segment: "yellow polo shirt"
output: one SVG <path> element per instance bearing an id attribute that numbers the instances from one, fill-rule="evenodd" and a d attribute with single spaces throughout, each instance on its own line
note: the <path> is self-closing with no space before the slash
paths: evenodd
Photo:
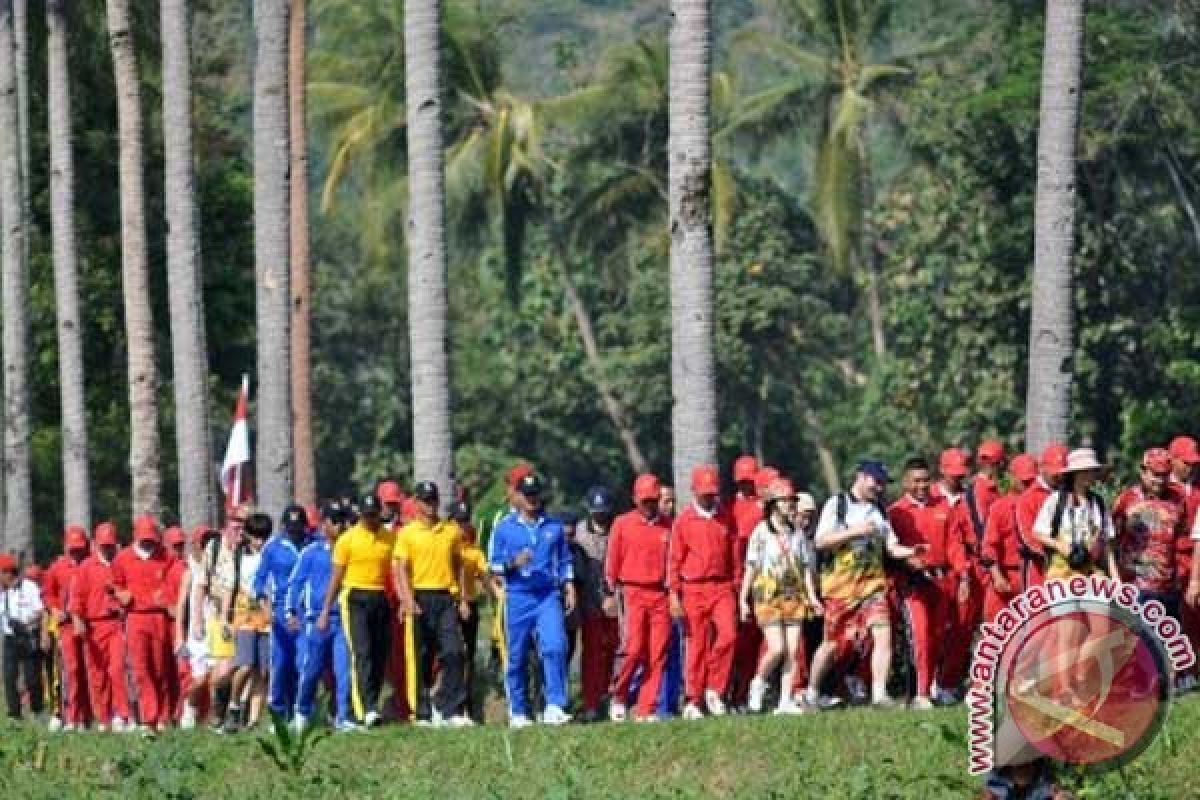
<path id="1" fill-rule="evenodd" d="M 374 534 L 359 522 L 338 538 L 334 547 L 332 559 L 335 566 L 345 567 L 342 588 L 374 591 L 383 591 L 387 587 L 391 559 L 397 535 L 382 525 Z"/>
<path id="2" fill-rule="evenodd" d="M 438 591 L 442 590 L 457 591 L 458 583 L 457 573 L 463 542 L 461 528 L 451 520 L 441 519 L 432 525 L 419 518 L 408 522 L 400 531 L 396 539 L 393 558 L 407 562 L 412 590 Z"/>

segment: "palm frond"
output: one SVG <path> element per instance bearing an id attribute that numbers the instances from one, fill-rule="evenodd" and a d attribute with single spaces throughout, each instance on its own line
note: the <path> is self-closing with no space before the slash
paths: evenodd
<path id="1" fill-rule="evenodd" d="M 885 64 L 874 64 L 863 67 L 860 73 L 856 91 L 865 96 L 873 89 L 882 84 L 886 84 L 910 79 L 914 74 L 913 70 L 905 66 Z"/>
<path id="2" fill-rule="evenodd" d="M 737 195 L 736 181 L 731 166 L 725 159 L 714 159 L 711 175 L 712 183 L 712 203 L 715 245 L 718 254 L 723 252 L 731 234 L 736 209 Z"/>
<path id="3" fill-rule="evenodd" d="M 862 162 L 860 149 L 843 136 L 828 136 L 818 149 L 812 204 L 814 221 L 830 255 L 833 269 L 840 274 L 850 274 L 855 244 L 861 233 L 863 210 L 862 185 Z"/>
<path id="4" fill-rule="evenodd" d="M 804 108 L 815 92 L 814 84 L 806 77 L 784 81 L 742 100 L 726 124 L 715 133 L 715 138 L 720 141 L 739 131 L 749 128 L 760 129 L 764 127 L 779 128 L 788 116 Z"/>
<path id="5" fill-rule="evenodd" d="M 825 79 L 831 68 L 830 60 L 822 54 L 804 48 L 774 34 L 758 30 L 749 29 L 737 33 L 733 38 L 734 47 L 751 52 L 764 54 L 790 68 L 803 71 L 811 75 L 814 80 Z"/>

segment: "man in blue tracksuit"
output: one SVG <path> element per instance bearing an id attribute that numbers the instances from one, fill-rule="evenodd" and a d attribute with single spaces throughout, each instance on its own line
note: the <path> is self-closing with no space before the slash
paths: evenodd
<path id="1" fill-rule="evenodd" d="M 358 727 L 351 721 L 350 700 L 350 658 L 343 627 L 340 623 L 340 609 L 338 603 L 330 607 L 330 627 L 323 633 L 314 624 L 320 612 L 332 573 L 332 552 L 334 544 L 348 523 L 348 516 L 337 502 L 322 508 L 322 522 L 318 537 L 301 551 L 288 583 L 286 598 L 286 613 L 289 626 L 301 631 L 298 642 L 300 673 L 295 705 L 294 726 L 302 731 L 313 714 L 318 684 L 332 664 L 335 688 L 335 723 L 338 730 L 348 730 Z"/>
<path id="2" fill-rule="evenodd" d="M 510 726 L 516 728 L 530 726 L 525 664 L 526 653 L 534 636 L 541 656 L 545 686 L 546 707 L 542 719 L 546 724 L 561 725 L 571 721 L 567 712 L 567 645 L 564 617 L 575 609 L 571 552 L 561 524 L 544 513 L 542 500 L 543 484 L 537 474 L 529 474 L 517 481 L 515 496 L 517 513 L 505 517 L 493 532 L 490 550 L 489 566 L 493 574 L 503 579 L 505 590 L 505 641 L 508 655 L 505 680 L 510 707 Z"/>
<path id="3" fill-rule="evenodd" d="M 294 702 L 297 679 L 297 629 L 289 626 L 286 614 L 286 596 L 289 579 L 296 564 L 301 549 L 308 542 L 308 522 L 306 512 L 300 505 L 288 505 L 283 514 L 281 530 L 264 546 L 259 566 L 253 580 L 253 595 L 261 600 L 269 596 L 272 607 L 270 671 L 268 704 L 271 711 L 285 717 L 290 716 Z"/>

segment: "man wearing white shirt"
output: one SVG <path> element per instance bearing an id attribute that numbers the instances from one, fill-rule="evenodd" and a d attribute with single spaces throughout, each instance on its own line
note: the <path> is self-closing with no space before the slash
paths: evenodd
<path id="1" fill-rule="evenodd" d="M 36 716 L 43 711 L 43 690 L 38 658 L 38 633 L 44 608 L 38 587 L 32 581 L 18 576 L 17 561 L 10 555 L 0 553 L 0 630 L 3 634 L 4 687 L 9 718 L 21 719 L 20 696 L 18 692 L 18 670 L 23 671 L 25 684 L 29 694 L 31 710 Z"/>

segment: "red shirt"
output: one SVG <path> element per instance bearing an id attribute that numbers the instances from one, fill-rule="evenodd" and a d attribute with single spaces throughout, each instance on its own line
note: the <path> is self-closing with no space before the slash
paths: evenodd
<path id="1" fill-rule="evenodd" d="M 666 588 L 667 566 L 671 528 L 669 521 L 661 516 L 649 521 L 640 511 L 635 510 L 624 513 L 615 519 L 610 532 L 605 564 L 605 578 L 608 586 L 614 588 L 622 584 L 644 587 Z"/>
<path id="2" fill-rule="evenodd" d="M 182 579 L 188 568 L 186 561 L 172 556 L 172 562 L 167 574 L 167 582 L 164 594 L 166 602 L 171 609 L 178 603 L 181 593 Z"/>
<path id="3" fill-rule="evenodd" d="M 971 484 L 979 517 L 985 528 L 991 509 L 1000 496 L 996 481 L 986 474 L 978 473 L 972 480 Z"/>
<path id="4" fill-rule="evenodd" d="M 735 583 L 740 586 L 749 540 L 755 529 L 763 517 L 763 510 L 757 497 L 740 494 L 734 500 L 732 506 L 732 514 L 734 527 L 737 539 L 735 553 Z"/>
<path id="5" fill-rule="evenodd" d="M 1019 496 L 1017 500 L 1017 517 L 1018 535 L 1027 548 L 1037 554 L 1044 554 L 1044 548 L 1033 532 L 1034 524 L 1044 502 L 1051 495 L 1053 490 L 1039 477 L 1023 492 Z"/>
<path id="6" fill-rule="evenodd" d="M 148 558 L 139 557 L 133 545 L 122 549 L 113 560 L 112 571 L 113 583 L 116 588 L 130 591 L 132 598 L 128 610 L 132 612 L 143 612 L 164 611 L 168 607 L 169 593 L 166 585 L 169 574 L 176 559 L 159 545 Z"/>
<path id="7" fill-rule="evenodd" d="M 113 583 L 111 563 L 106 563 L 97 555 L 93 555 L 84 560 L 75 573 L 70 597 L 69 612 L 89 620 L 119 617 L 120 604 L 107 590 Z"/>
<path id="8" fill-rule="evenodd" d="M 1017 528 L 1017 509 L 1020 493 L 1015 492 L 998 498 L 993 504 L 986 523 L 982 551 L 982 560 L 989 564 L 994 564 L 1004 569 L 1016 569 L 1022 567 L 1022 558 L 1019 547 L 1020 540 Z"/>
<path id="9" fill-rule="evenodd" d="M 1184 524 L 1187 535 L 1178 541 L 1176 564 L 1177 574 L 1185 588 L 1190 578 L 1195 542 L 1190 539 L 1190 535 L 1194 528 L 1198 512 L 1200 512 L 1200 481 L 1195 481 L 1188 483 L 1183 483 L 1172 480 L 1172 485 L 1183 495 L 1185 506 L 1185 517 Z"/>
<path id="10" fill-rule="evenodd" d="M 928 545 L 930 549 L 923 559 L 928 567 L 948 569 L 956 575 L 962 572 L 968 567 L 958 515 L 950 506 L 944 497 L 932 498 L 927 503 L 920 503 L 909 495 L 905 495 L 888 509 L 887 515 L 900 543 L 905 546 Z"/>
<path id="11" fill-rule="evenodd" d="M 79 566 L 70 556 L 65 554 L 58 557 L 47 569 L 44 574 L 42 584 L 42 596 L 45 607 L 57 613 L 66 613 L 70 597 L 70 590 L 75 573 Z"/>
<path id="12" fill-rule="evenodd" d="M 1117 540 L 1117 557 L 1122 576 L 1131 581 L 1142 591 L 1161 593 L 1173 591 L 1177 588 L 1176 562 L 1180 539 L 1188 540 L 1190 529 L 1184 529 L 1186 510 L 1184 496 L 1172 486 L 1168 486 L 1165 497 L 1147 496 L 1140 485 L 1126 489 L 1118 497 L 1114 504 L 1112 514 Z"/>
<path id="13" fill-rule="evenodd" d="M 684 582 L 731 582 L 734 576 L 735 559 L 734 546 L 736 536 L 732 520 L 724 508 L 718 508 L 714 515 L 708 516 L 702 514 L 692 505 L 683 510 L 676 519 L 671 539 L 668 582 L 670 588 L 677 591 Z"/>

